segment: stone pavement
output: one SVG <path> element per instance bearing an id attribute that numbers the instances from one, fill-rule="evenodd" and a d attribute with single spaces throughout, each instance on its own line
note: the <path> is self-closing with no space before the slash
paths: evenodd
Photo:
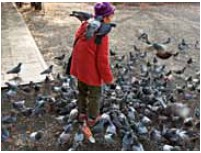
<path id="1" fill-rule="evenodd" d="M 30 82 L 31 81 L 36 82 L 40 82 L 44 80 L 46 76 L 40 74 L 43 70 L 47 68 L 47 65 L 44 60 L 31 34 L 23 19 L 21 14 L 17 11 L 13 3 L 9 3 L 8 2 L 4 3 L 1 3 L 1 15 L 2 13 L 1 20 L 1 74 L 1 87 L 5 87 L 5 82 L 9 81 L 11 79 L 17 75 L 10 74 L 6 74 L 7 71 L 11 69 L 15 66 L 20 62 L 22 62 L 22 67 L 21 71 L 19 75 L 22 79 L 21 85 L 22 84 L 26 84 Z M 52 77 L 51 75 L 51 79 L 53 79 Z"/>

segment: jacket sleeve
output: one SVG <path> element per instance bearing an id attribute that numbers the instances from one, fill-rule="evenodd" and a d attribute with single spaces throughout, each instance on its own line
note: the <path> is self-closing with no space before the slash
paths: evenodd
<path id="1" fill-rule="evenodd" d="M 108 37 L 107 35 L 102 38 L 102 41 L 100 45 L 97 45 L 97 58 L 96 63 L 97 61 L 97 67 L 99 74 L 103 80 L 104 82 L 104 83 L 108 84 L 112 82 L 113 78 L 112 72 L 110 66 L 109 55 L 108 55 L 109 50 L 108 41 Z"/>

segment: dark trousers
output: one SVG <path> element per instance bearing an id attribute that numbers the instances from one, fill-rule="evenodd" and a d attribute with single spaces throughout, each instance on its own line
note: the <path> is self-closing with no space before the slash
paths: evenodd
<path id="1" fill-rule="evenodd" d="M 90 86 L 78 80 L 78 88 L 79 92 L 78 101 L 78 107 L 79 113 L 82 113 L 87 114 L 89 118 L 94 119 L 98 116 L 99 112 L 99 106 L 101 95 L 101 87 L 94 86 Z"/>

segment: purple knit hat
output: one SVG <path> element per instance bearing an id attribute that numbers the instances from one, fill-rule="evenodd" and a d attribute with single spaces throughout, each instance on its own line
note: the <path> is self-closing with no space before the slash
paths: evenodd
<path id="1" fill-rule="evenodd" d="M 113 14 L 114 14 L 115 8 L 115 7 L 110 4 L 112 3 L 106 2 L 98 2 L 100 3 L 96 3 L 94 7 L 95 16 L 104 16 L 102 17 L 107 16 Z"/>

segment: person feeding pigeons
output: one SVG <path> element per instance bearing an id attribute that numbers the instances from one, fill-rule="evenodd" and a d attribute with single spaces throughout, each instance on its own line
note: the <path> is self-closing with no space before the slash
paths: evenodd
<path id="1" fill-rule="evenodd" d="M 73 50 L 72 54 L 72 58 L 70 70 L 70 75 L 75 76 L 78 80 L 79 99 L 78 99 L 79 121 L 86 121 L 88 126 L 92 127 L 98 119 L 99 115 L 99 102 L 101 95 L 101 86 L 104 84 L 112 84 L 114 79 L 110 66 L 109 55 L 109 38 L 108 34 L 111 29 L 112 25 L 110 27 L 110 24 L 114 16 L 115 8 L 111 3 L 107 2 L 99 2 L 94 5 L 94 10 L 95 14 L 93 18 L 83 22 L 80 27 L 77 31 L 75 35 L 75 41 Z"/>

